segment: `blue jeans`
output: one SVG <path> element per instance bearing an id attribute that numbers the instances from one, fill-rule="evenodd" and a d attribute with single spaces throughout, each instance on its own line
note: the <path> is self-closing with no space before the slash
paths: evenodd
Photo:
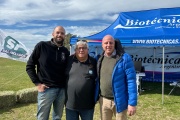
<path id="1" fill-rule="evenodd" d="M 66 120 L 79 120 L 79 115 L 81 118 L 81 120 L 93 120 L 94 109 L 87 109 L 83 110 L 85 109 L 79 110 L 71 110 L 67 108 L 66 109 Z"/>
<path id="2" fill-rule="evenodd" d="M 64 105 L 65 101 L 65 89 L 63 88 L 48 88 L 43 92 L 38 92 L 38 106 L 37 119 L 40 120 L 47 120 L 49 119 L 50 109 L 51 111 L 51 107 L 53 104 L 53 109 L 52 116 L 53 120 L 61 120 L 61 119 L 63 112 Z"/>

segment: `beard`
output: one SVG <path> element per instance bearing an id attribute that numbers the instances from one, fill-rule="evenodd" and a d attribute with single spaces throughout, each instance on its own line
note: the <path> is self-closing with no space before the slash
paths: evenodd
<path id="1" fill-rule="evenodd" d="M 55 39 L 54 37 L 54 42 L 59 45 L 63 45 L 64 41 L 64 40 L 61 36 L 61 40 Z"/>

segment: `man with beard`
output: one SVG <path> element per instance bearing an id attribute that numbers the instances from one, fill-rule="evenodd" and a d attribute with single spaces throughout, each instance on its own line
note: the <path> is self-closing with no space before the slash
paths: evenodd
<path id="1" fill-rule="evenodd" d="M 53 38 L 49 41 L 42 41 L 37 44 L 34 49 L 28 61 L 26 66 L 26 70 L 29 76 L 33 83 L 37 86 L 38 92 L 38 104 L 37 119 L 40 120 L 48 120 L 51 107 L 53 104 L 53 109 L 52 116 L 53 120 L 60 120 L 62 116 L 65 99 L 65 70 L 69 53 L 68 49 L 63 46 L 63 44 L 65 37 L 65 29 L 61 26 L 57 26 L 54 30 L 52 34 Z"/>

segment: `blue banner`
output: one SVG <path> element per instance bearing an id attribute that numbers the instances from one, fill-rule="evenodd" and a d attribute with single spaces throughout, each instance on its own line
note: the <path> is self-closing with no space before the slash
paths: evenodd
<path id="1" fill-rule="evenodd" d="M 81 38 L 75 37 L 77 38 L 71 38 L 70 40 L 70 44 L 74 44 L 77 40 L 78 39 L 84 39 L 89 40 L 89 44 L 92 45 L 100 45 L 103 37 L 108 34 L 113 36 L 115 39 L 119 39 L 123 45 L 124 46 L 180 46 L 180 8 L 163 8 L 161 9 L 147 10 L 141 11 L 125 12 L 121 12 L 118 17 L 109 27 L 102 31 L 96 34 L 89 36 Z"/>

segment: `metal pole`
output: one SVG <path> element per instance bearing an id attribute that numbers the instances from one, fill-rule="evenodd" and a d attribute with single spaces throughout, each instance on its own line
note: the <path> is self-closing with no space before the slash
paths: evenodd
<path id="1" fill-rule="evenodd" d="M 153 67 L 153 81 L 154 83 L 155 72 L 154 74 L 155 70 L 156 67 L 154 62 Z M 155 61 L 156 50 L 155 46 L 153 50 L 154 54 L 153 52 L 154 56 L 153 54 L 154 57 L 153 57 Z"/>
<path id="2" fill-rule="evenodd" d="M 162 65 L 162 105 L 164 102 L 164 47 L 163 45 L 163 49 L 162 60 L 163 58 Z"/>

